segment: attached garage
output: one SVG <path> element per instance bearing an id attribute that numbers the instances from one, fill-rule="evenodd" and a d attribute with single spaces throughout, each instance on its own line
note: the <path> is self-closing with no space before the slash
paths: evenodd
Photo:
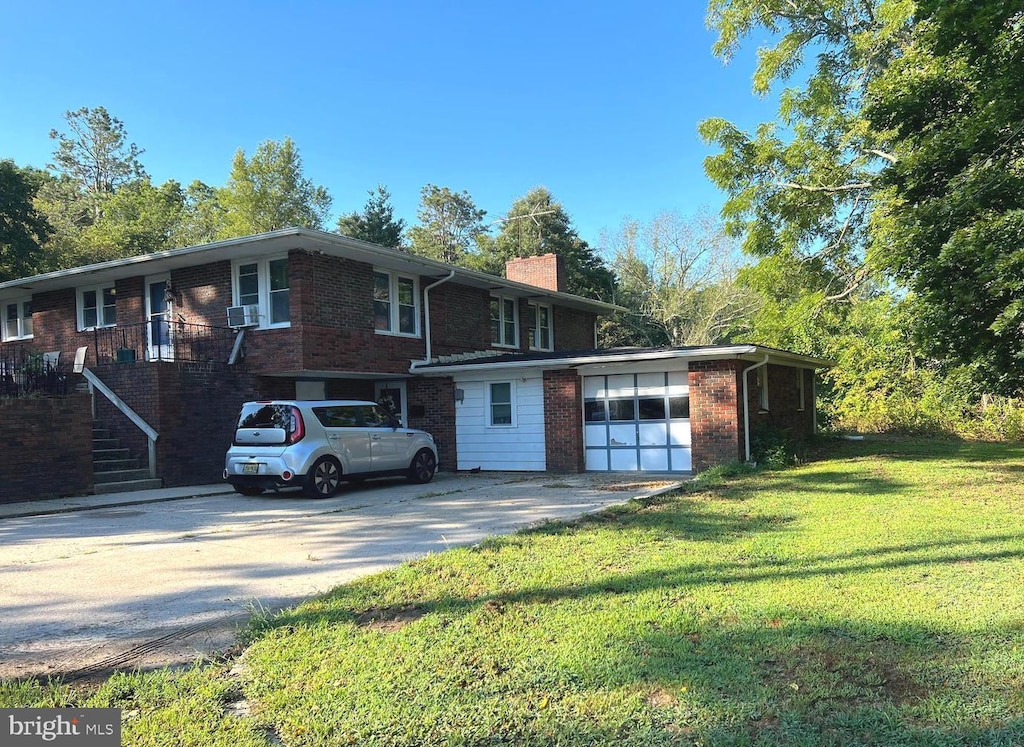
<path id="1" fill-rule="evenodd" d="M 688 472 L 692 468 L 688 373 L 681 371 L 584 376 L 583 391 L 585 468 L 589 471 L 633 471 Z"/>

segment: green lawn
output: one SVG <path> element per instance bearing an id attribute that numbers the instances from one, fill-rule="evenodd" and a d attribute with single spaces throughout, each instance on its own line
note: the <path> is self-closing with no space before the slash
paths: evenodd
<path id="1" fill-rule="evenodd" d="M 252 641 L 241 662 L 205 665 L 185 672 L 117 676 L 92 694 L 51 686 L 0 684 L 0 706 L 72 703 L 126 708 L 125 744 L 326 745 L 631 745 L 907 745 L 1024 744 L 1024 445 L 941 442 L 869 441 L 839 446 L 829 458 L 787 471 L 748 475 L 644 505 L 634 504 L 568 525 L 558 524 L 439 554 L 339 589 L 247 631 Z M 249 716 L 228 715 L 223 706 L 245 695 Z"/>

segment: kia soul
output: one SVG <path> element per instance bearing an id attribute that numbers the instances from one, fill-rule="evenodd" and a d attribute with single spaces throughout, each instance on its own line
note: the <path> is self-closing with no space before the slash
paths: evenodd
<path id="1" fill-rule="evenodd" d="M 352 400 L 328 400 L 321 401 L 275 400 L 244 403 L 236 425 L 232 446 L 227 452 L 224 478 L 242 495 L 258 495 L 266 490 L 299 486 L 310 497 L 327 498 L 334 494 L 342 481 L 390 475 L 404 475 L 413 483 L 428 483 L 436 472 L 438 460 L 437 450 L 432 436 L 424 431 L 406 428 L 385 408 L 375 402 Z"/>

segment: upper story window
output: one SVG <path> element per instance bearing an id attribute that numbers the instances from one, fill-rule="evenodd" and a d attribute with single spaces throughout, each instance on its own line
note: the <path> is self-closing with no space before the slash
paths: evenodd
<path id="1" fill-rule="evenodd" d="M 288 257 L 278 257 L 276 258 L 237 261 L 233 265 L 233 287 L 234 305 L 258 305 L 260 327 L 278 327 L 290 325 L 290 288 Z"/>
<path id="2" fill-rule="evenodd" d="M 551 307 L 547 305 L 537 304 L 528 304 L 529 332 L 530 350 L 548 351 L 552 350 Z"/>
<path id="3" fill-rule="evenodd" d="M 2 309 L 2 329 L 4 341 L 30 338 L 33 336 L 31 303 L 31 299 L 21 299 L 4 302 Z"/>
<path id="4" fill-rule="evenodd" d="M 116 323 L 116 292 L 113 284 L 83 288 L 79 288 L 77 292 L 78 324 L 79 331 L 83 331 L 106 327 L 113 327 Z"/>
<path id="5" fill-rule="evenodd" d="M 513 347 L 518 347 L 518 330 L 517 307 L 515 299 L 503 297 L 492 296 L 490 300 L 490 313 L 492 336 L 492 344 L 496 346 Z"/>
<path id="6" fill-rule="evenodd" d="M 419 309 L 418 278 L 411 276 L 407 276 L 383 270 L 375 270 L 373 290 L 374 320 L 374 328 L 378 333 L 413 336 L 419 336 Z"/>

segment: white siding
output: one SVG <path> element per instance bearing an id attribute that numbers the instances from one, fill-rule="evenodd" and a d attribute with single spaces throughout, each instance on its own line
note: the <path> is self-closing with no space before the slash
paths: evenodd
<path id="1" fill-rule="evenodd" d="M 461 470 L 480 468 L 485 470 L 542 471 L 546 469 L 544 422 L 543 381 L 540 371 L 524 373 L 520 370 L 506 376 L 491 371 L 486 379 L 479 375 L 469 378 L 456 378 L 455 387 L 463 392 L 463 402 L 456 401 L 457 468 Z M 513 393 L 513 426 L 489 426 L 489 383 L 511 382 Z"/>

